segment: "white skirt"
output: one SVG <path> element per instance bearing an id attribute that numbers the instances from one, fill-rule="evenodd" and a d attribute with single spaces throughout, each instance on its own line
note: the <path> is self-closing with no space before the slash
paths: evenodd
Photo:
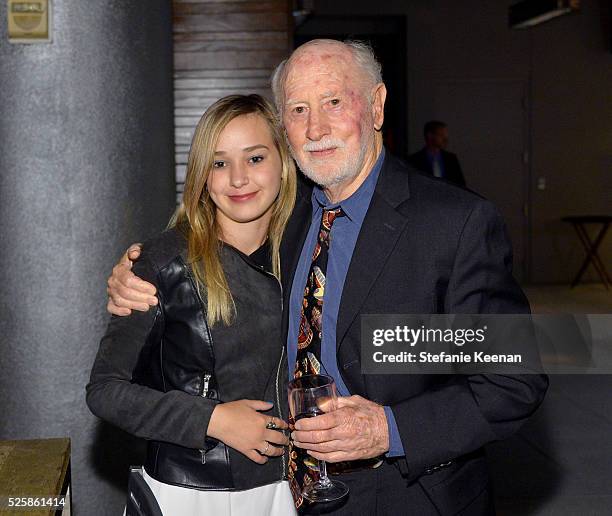
<path id="1" fill-rule="evenodd" d="M 279 481 L 275 483 L 242 491 L 205 491 L 181 487 L 163 483 L 151 477 L 143 469 L 143 477 L 153 492 L 164 516 L 292 516 L 297 514 L 289 486 L 288 481 Z"/>

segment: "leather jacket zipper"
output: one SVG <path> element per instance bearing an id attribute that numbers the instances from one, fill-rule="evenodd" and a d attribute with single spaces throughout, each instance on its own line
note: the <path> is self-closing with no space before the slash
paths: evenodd
<path id="1" fill-rule="evenodd" d="M 280 375 L 285 353 L 285 344 L 283 341 L 281 349 L 281 356 L 277 367 L 275 383 L 276 401 L 278 411 L 280 419 L 284 419 L 280 397 Z M 283 299 L 283 289 L 281 281 L 273 274 L 267 271 L 261 266 L 258 268 L 265 274 L 274 278 L 278 283 L 280 290 L 280 294 L 281 314 L 284 306 Z M 287 460 L 286 455 L 288 452 L 286 449 L 281 457 L 282 469 L 282 475 L 281 480 L 285 479 L 287 475 L 287 466 L 286 462 Z"/>
<path id="2" fill-rule="evenodd" d="M 208 373 L 204 373 L 202 380 L 202 396 L 207 397 L 209 389 L 209 384 L 211 377 L 212 379 L 212 374 Z M 212 342 L 212 336 L 209 325 L 206 322 L 206 329 L 208 338 L 212 349 L 214 349 Z M 206 455 L 207 450 L 200 449 L 201 459 L 201 463 L 204 464 L 206 463 L 205 453 Z"/>
<path id="3" fill-rule="evenodd" d="M 201 393 L 199 394 L 206 399 L 209 391 L 209 384 L 213 374 L 204 372 L 202 375 Z M 202 308 L 204 307 L 197 285 L 187 265 L 185 263 L 185 271 L 190 281 Z M 214 350 L 212 342 L 212 335 L 209 327 L 205 320 L 205 326 L 208 338 L 212 350 Z M 201 463 L 202 465 L 206 464 L 206 449 L 199 449 L 201 457 Z M 213 369 L 214 367 L 214 355 L 212 351 L 213 359 Z M 204 317 L 206 316 L 203 309 Z"/>
<path id="4" fill-rule="evenodd" d="M 202 380 L 202 389 L 201 396 L 203 397 L 207 397 L 208 392 L 209 388 L 209 383 L 212 376 L 211 374 L 204 374 Z"/>
<path id="5" fill-rule="evenodd" d="M 201 396 L 206 398 L 209 390 L 209 384 L 212 374 L 204 373 L 202 377 L 202 385 Z M 205 458 L 206 450 L 201 448 L 199 451 L 201 455 L 201 464 L 205 465 L 206 461 L 206 456 Z"/>
<path id="6" fill-rule="evenodd" d="M 284 359 L 285 346 L 283 342 L 283 346 L 281 352 L 281 356 L 277 370 L 276 381 L 276 389 L 277 405 L 279 413 L 280 418 L 283 419 L 282 410 L 280 400 L 279 389 L 279 385 L 280 373 L 282 365 L 282 362 Z M 286 449 L 281 457 L 282 467 L 282 481 L 286 476 L 286 455 L 287 451 Z"/>

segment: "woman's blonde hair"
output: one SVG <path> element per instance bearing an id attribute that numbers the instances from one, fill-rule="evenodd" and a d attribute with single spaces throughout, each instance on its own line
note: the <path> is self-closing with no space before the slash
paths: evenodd
<path id="1" fill-rule="evenodd" d="M 273 205 L 268 233 L 268 237 L 271 253 L 273 274 L 280 279 L 280 245 L 283 233 L 295 202 L 297 184 L 295 165 L 289 154 L 284 132 L 279 124 L 279 120 L 271 104 L 260 95 L 232 95 L 221 98 L 208 108 L 198 123 L 192 141 L 188 159 L 186 177 L 182 201 L 169 222 L 169 227 L 177 227 L 186 237 L 188 244 L 188 261 L 195 277 L 196 285 L 206 304 L 208 325 L 213 325 L 220 321 L 229 326 L 235 313 L 235 306 L 220 259 L 220 231 L 216 219 L 216 208 L 206 187 L 209 176 L 213 168 L 215 151 L 220 134 L 230 121 L 242 115 L 257 114 L 266 121 L 281 159 L 282 166 L 280 191 Z"/>

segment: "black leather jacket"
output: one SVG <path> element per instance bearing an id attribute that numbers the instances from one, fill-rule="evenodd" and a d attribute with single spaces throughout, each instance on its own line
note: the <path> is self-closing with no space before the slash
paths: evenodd
<path id="1" fill-rule="evenodd" d="M 235 450 L 205 436 L 209 420 L 216 403 L 248 398 L 274 402 L 274 408 L 266 413 L 287 420 L 286 380 L 287 369 L 281 333 L 282 296 L 280 284 L 263 263 L 269 263 L 269 251 L 265 245 L 249 257 L 227 244 L 221 248 L 222 263 L 236 307 L 236 319 L 230 327 L 218 324 L 211 328 L 207 324 L 191 271 L 186 264 L 186 241 L 177 230 L 171 229 L 145 244 L 141 258 L 133 266 L 136 275 L 154 284 L 158 290 L 159 305 L 145 313 L 135 312 L 130 317 L 113 317 L 101 342 L 87 389 L 87 403 L 94 414 L 135 435 L 149 440 L 145 467 L 149 475 L 165 483 L 201 489 L 242 490 L 271 483 L 286 477 L 286 456 L 271 458 L 263 465 L 257 464 Z"/>

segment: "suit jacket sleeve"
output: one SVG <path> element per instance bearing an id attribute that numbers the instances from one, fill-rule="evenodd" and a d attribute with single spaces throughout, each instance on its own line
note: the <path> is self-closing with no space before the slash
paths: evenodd
<path id="1" fill-rule="evenodd" d="M 174 390 L 163 392 L 135 383 L 133 377 L 135 368 L 154 340 L 162 338 L 164 326 L 163 303 L 163 293 L 160 289 L 156 268 L 144 255 L 133 267 L 134 274 L 154 284 L 158 290 L 159 304 L 145 313 L 134 311 L 131 316 L 121 317 L 112 316 L 101 342 L 91 373 L 90 381 L 86 388 L 86 401 L 91 411 L 97 416 L 138 437 L 167 442 L 190 448 L 200 449 L 205 447 L 205 437 L 209 421 L 217 401 Z"/>
<path id="2" fill-rule="evenodd" d="M 548 385 L 547 376 L 538 374 L 510 375 L 481 374 L 469 376 L 454 376 L 437 389 L 428 391 L 392 406 L 405 452 L 407 471 L 410 478 L 421 476 L 427 469 L 476 450 L 489 442 L 507 437 L 516 431 L 541 403 Z M 445 311 L 449 313 L 529 313 L 528 301 L 511 275 L 512 255 L 503 220 L 491 203 L 479 200 L 464 224 L 448 288 Z"/>

